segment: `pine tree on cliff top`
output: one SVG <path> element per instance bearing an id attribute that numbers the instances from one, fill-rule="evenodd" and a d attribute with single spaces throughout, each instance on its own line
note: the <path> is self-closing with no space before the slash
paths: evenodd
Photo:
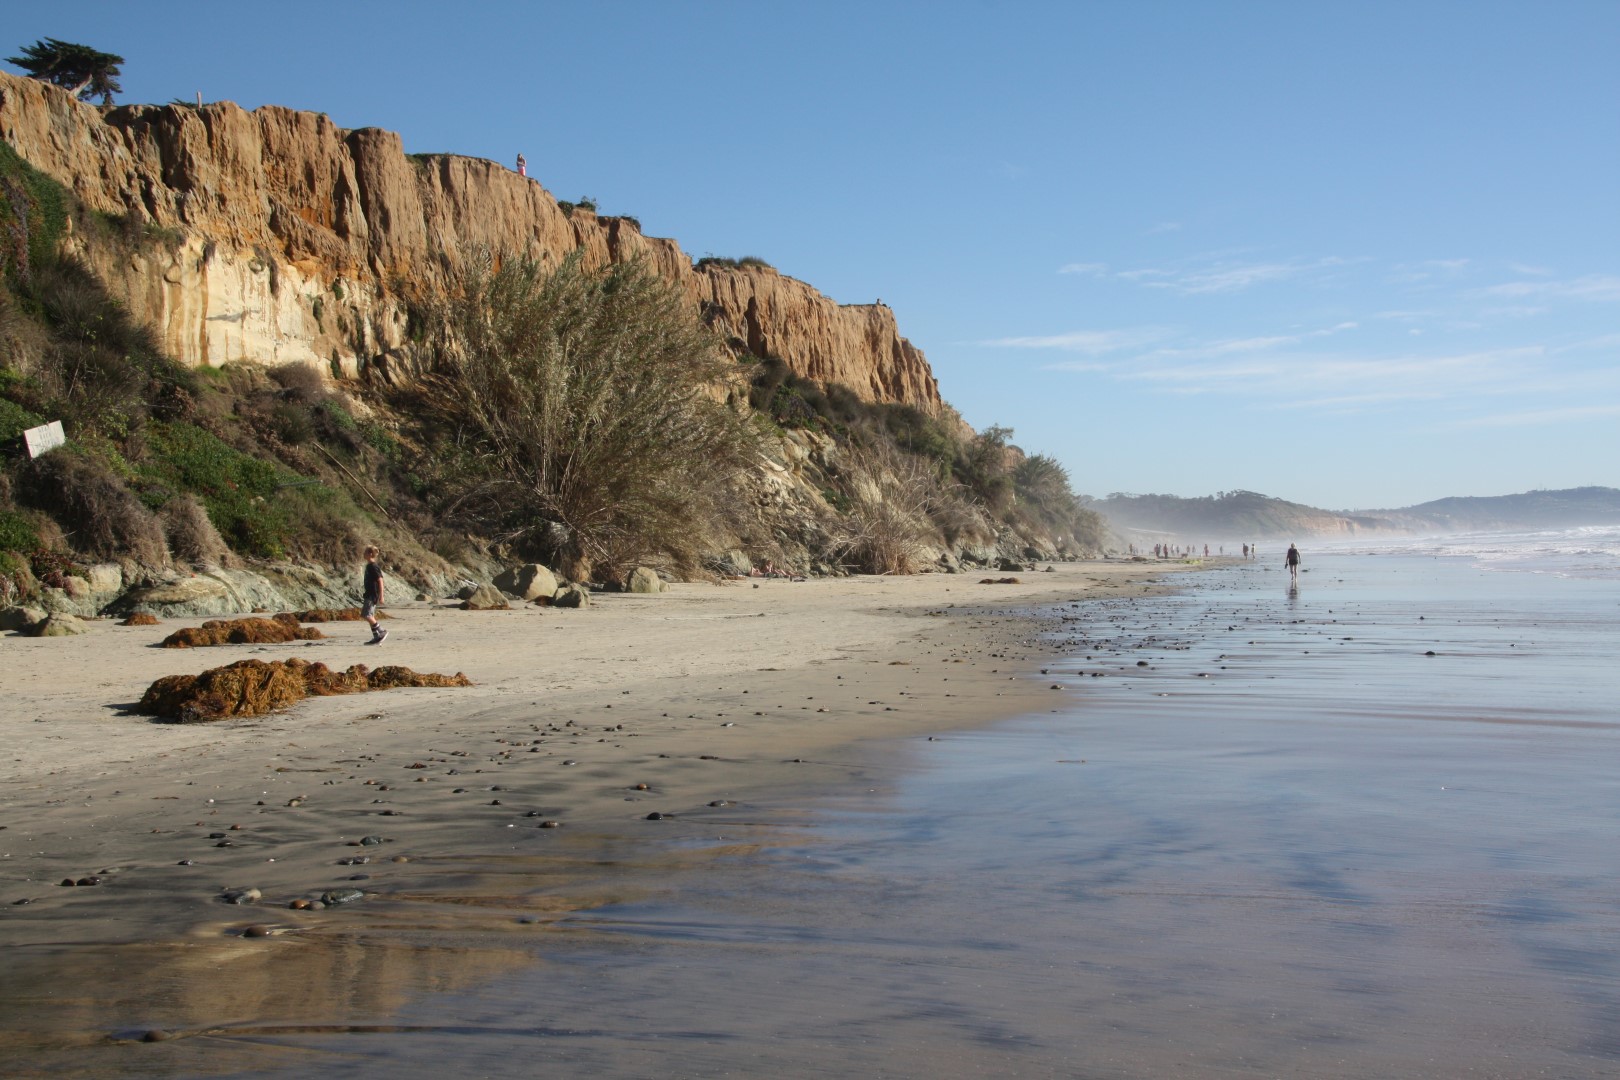
<path id="1" fill-rule="evenodd" d="M 123 56 L 99 51 L 85 45 L 47 38 L 22 48 L 22 56 L 6 57 L 6 62 L 21 68 L 32 77 L 66 89 L 81 100 L 88 100 L 99 95 L 104 105 L 112 105 L 113 94 L 123 92 L 119 80 Z"/>

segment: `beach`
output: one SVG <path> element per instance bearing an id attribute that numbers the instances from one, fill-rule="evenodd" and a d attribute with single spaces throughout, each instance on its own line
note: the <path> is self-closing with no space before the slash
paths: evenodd
<path id="1" fill-rule="evenodd" d="M 387 645 L 418 670 L 465 670 L 479 686 L 306 702 L 284 716 L 186 730 L 87 712 L 84 731 L 126 723 L 148 754 L 136 765 L 58 765 L 6 804 L 7 888 L 6 934 L 5 1053 L 24 1075 L 298 1075 L 334 1067 L 361 1076 L 501 1076 L 523 1068 L 570 1076 L 1603 1077 L 1620 1065 L 1620 910 L 1613 893 L 1620 784 L 1613 775 L 1620 566 L 1607 539 L 1591 559 L 1564 551 L 1522 560 L 1426 547 L 1307 552 L 1297 587 L 1275 559 L 1200 567 L 1078 563 L 996 587 L 966 576 L 693 586 L 659 597 L 609 597 L 574 623 L 562 612 L 464 613 L 406 606 Z M 367 898 L 318 913 L 284 905 L 349 883 Z M 122 856 L 129 865 L 93 889 L 53 885 Z M 223 904 L 222 889 L 261 888 L 254 906 Z"/>
<path id="2" fill-rule="evenodd" d="M 958 730 L 1041 708 L 1061 692 L 1032 674 L 1053 647 L 1040 641 L 1032 606 L 1151 589 L 1173 567 L 1101 561 L 1063 565 L 989 585 L 970 575 L 683 584 L 662 595 L 603 594 L 585 611 L 536 608 L 467 613 L 442 600 L 390 605 L 386 645 L 368 649 L 363 623 L 326 623 L 324 641 L 173 650 L 154 647 L 168 632 L 201 619 L 125 628 L 103 620 L 91 634 L 65 639 L 1 638 L 6 701 L 0 781 L 0 932 L 8 957 L 0 1048 L 25 1069 L 222 1071 L 254 1067 L 254 1055 L 183 1035 L 227 1025 L 377 1024 L 430 987 L 465 986 L 533 959 L 503 937 L 648 891 L 659 869 L 626 874 L 613 861 L 650 840 L 666 869 L 705 863 L 776 828 L 738 821 L 761 798 L 849 788 L 860 769 L 838 752 L 861 740 Z M 197 725 L 168 725 L 126 712 L 153 679 L 238 661 L 292 656 L 343 666 L 388 663 L 471 678 L 475 686 L 309 699 L 283 713 Z M 365 899 L 311 913 L 287 907 L 337 889 L 360 889 Z M 229 890 L 259 890 L 253 904 L 224 903 Z M 130 1057 L 120 1039 L 164 1039 Z"/>

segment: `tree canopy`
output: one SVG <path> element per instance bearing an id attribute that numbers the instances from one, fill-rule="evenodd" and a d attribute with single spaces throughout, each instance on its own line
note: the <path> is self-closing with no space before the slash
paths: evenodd
<path id="1" fill-rule="evenodd" d="M 100 96 L 104 105 L 111 105 L 114 94 L 123 92 L 119 80 L 122 56 L 97 50 L 85 45 L 46 38 L 22 48 L 22 55 L 5 58 L 6 62 L 20 67 L 32 77 L 66 89 L 83 101 Z"/>

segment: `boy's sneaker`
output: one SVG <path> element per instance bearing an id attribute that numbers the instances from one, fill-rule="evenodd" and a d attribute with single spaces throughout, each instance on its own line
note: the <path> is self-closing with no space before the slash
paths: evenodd
<path id="1" fill-rule="evenodd" d="M 381 628 L 374 633 L 372 639 L 366 644 L 373 645 L 379 645 L 385 640 L 388 635 L 387 629 Z"/>

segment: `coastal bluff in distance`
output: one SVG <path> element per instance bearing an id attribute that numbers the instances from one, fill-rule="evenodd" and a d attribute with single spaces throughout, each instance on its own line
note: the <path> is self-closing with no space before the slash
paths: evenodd
<path id="1" fill-rule="evenodd" d="M 592 265 L 639 258 L 679 286 L 738 354 L 778 358 L 803 377 L 847 386 L 866 402 L 908 405 L 935 416 L 948 412 L 924 354 L 899 333 L 892 310 L 880 304 L 839 304 L 808 285 L 752 260 L 694 263 L 673 240 L 644 236 L 637 221 L 560 203 L 541 184 L 489 160 L 452 154 L 405 154 L 399 134 L 375 128 L 343 130 L 324 114 L 267 106 L 249 112 L 232 103 L 93 106 L 41 81 L 0 73 L 0 137 L 28 163 L 64 185 L 116 231 L 164 242 L 120 245 L 111 237 L 69 235 L 66 245 L 121 297 L 137 320 L 152 327 L 171 356 L 192 367 L 237 361 L 314 363 L 350 377 L 373 365 L 386 377 L 416 366 L 413 312 L 447 294 L 470 257 L 523 255 L 553 265 L 578 248 Z"/>
<path id="2" fill-rule="evenodd" d="M 1553 491 L 1536 491 L 1492 497 L 1453 497 L 1393 510 L 1329 511 L 1243 490 L 1196 498 L 1161 495 L 1114 494 L 1088 503 L 1123 534 L 1203 540 L 1237 540 L 1312 537 L 1340 537 L 1529 530 L 1620 524 L 1620 488 L 1584 487 Z"/>

